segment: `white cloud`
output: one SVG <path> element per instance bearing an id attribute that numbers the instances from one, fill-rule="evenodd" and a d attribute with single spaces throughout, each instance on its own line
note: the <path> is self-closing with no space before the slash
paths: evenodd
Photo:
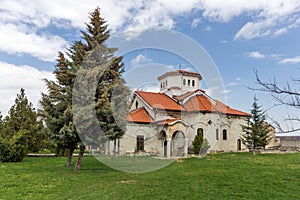
<path id="1" fill-rule="evenodd" d="M 210 30 L 211 32 L 212 28 L 213 27 L 209 26 L 205 28 L 205 31 L 209 32 Z"/>
<path id="2" fill-rule="evenodd" d="M 38 105 L 38 103 L 41 97 L 41 93 L 46 91 L 45 83 L 44 85 L 43 79 L 48 78 L 46 79 L 54 80 L 54 76 L 51 72 L 45 71 L 41 71 L 33 67 L 27 66 L 25 65 L 21 66 L 17 66 L 4 62 L 0 62 L 0 110 L 5 116 L 8 110 L 14 103 L 14 101 L 21 88 L 24 88 L 28 98 L 33 104 L 36 108 Z"/>
<path id="3" fill-rule="evenodd" d="M 239 84 L 236 82 L 229 82 L 226 86 L 226 87 L 235 86 Z"/>
<path id="4" fill-rule="evenodd" d="M 247 56 L 252 58 L 261 59 L 267 57 L 265 55 L 257 51 L 252 51 L 254 52 L 250 52 L 246 53 Z"/>
<path id="5" fill-rule="evenodd" d="M 50 25 L 56 26 L 60 28 L 74 28 L 81 29 L 85 28 L 85 23 L 88 22 L 88 13 L 92 12 L 98 5 L 101 9 L 102 15 L 107 21 L 112 32 L 121 31 L 150 28 L 163 28 L 172 29 L 175 23 L 173 19 L 175 16 L 182 15 L 198 8 L 200 4 L 198 0 L 183 1 L 179 0 L 175 0 L 171 2 L 166 0 L 147 1 L 133 0 L 112 0 L 108 1 L 90 0 L 88 3 L 81 1 L 75 3 L 71 0 L 57 0 L 49 1 L 33 0 L 29 2 L 22 0 L 2 0 L 0 5 L 1 31 L 1 37 L 0 50 L 9 53 L 27 53 L 42 60 L 53 61 L 57 52 L 66 46 L 67 42 L 55 33 L 50 33 L 47 35 L 41 35 L 39 30 L 46 28 Z"/>
<path id="6" fill-rule="evenodd" d="M 269 54 L 270 58 L 277 60 L 282 59 L 280 58 L 284 55 L 282 54 L 270 54 L 270 56 Z"/>
<path id="7" fill-rule="evenodd" d="M 266 36 L 278 36 L 287 32 L 291 29 L 298 27 L 300 23 L 300 0 L 287 0 L 266 1 L 256 0 L 246 1 L 228 0 L 222 3 L 218 0 L 191 0 L 187 1 L 177 0 L 170 1 L 166 0 L 142 1 L 138 0 L 113 0 L 107 1 L 91 0 L 87 3 L 83 1 L 79 1 L 75 3 L 71 0 L 54 0 L 50 1 L 32 0 L 30 2 L 23 0 L 2 0 L 0 5 L 1 33 L 1 37 L 0 50 L 10 53 L 29 54 L 42 60 L 53 61 L 57 52 L 66 46 L 67 42 L 61 37 L 47 29 L 48 33 L 42 35 L 41 30 L 46 28 L 50 25 L 56 26 L 60 28 L 72 28 L 83 29 L 88 21 L 88 13 L 92 12 L 98 5 L 101 9 L 102 14 L 107 21 L 112 32 L 124 31 L 137 29 L 142 30 L 146 28 L 161 28 L 172 29 L 176 24 L 176 17 L 192 13 L 199 13 L 199 17 L 195 17 L 190 27 L 194 28 L 198 26 L 202 18 L 220 22 L 228 22 L 234 17 L 244 14 L 249 15 L 249 20 L 238 32 L 235 36 L 235 39 L 242 38 L 249 39 Z"/>
<path id="8" fill-rule="evenodd" d="M 238 16 L 242 14 L 247 14 L 250 19 L 237 33 L 234 38 L 236 39 L 241 38 L 248 39 L 252 39 L 257 37 L 272 36 L 277 36 L 282 34 L 286 32 L 290 29 L 298 27 L 300 23 L 299 17 L 300 5 L 300 1 L 296 0 L 291 0 L 287 1 L 283 0 L 267 1 L 255 0 L 247 1 L 227 0 L 221 3 L 219 0 L 203 0 L 201 8 L 203 11 L 203 16 L 211 21 L 226 22 L 230 21 L 234 17 Z"/>
<path id="9" fill-rule="evenodd" d="M 290 58 L 286 58 L 279 61 L 279 63 L 284 64 L 295 64 L 300 63 L 300 56 L 295 56 L 297 57 Z"/>
<path id="10" fill-rule="evenodd" d="M 171 65 L 166 65 L 168 66 L 164 66 L 169 70 L 175 70 L 175 66 Z"/>
<path id="11" fill-rule="evenodd" d="M 138 55 L 133 59 L 130 61 L 130 63 L 132 67 L 136 67 L 142 64 L 148 63 L 152 61 L 152 59 L 145 56 L 141 54 Z"/>
<path id="12" fill-rule="evenodd" d="M 201 18 L 194 18 L 192 22 L 191 27 L 193 29 L 197 28 L 198 26 L 201 22 Z"/>
<path id="13" fill-rule="evenodd" d="M 272 36 L 276 37 L 284 33 L 288 32 L 290 29 L 298 27 L 300 23 L 299 17 L 300 17 L 299 10 L 300 12 L 300 2 L 297 0 L 283 1 L 285 0 L 269 1 L 263 1 L 256 0 L 244 2 L 241 6 L 240 10 L 248 13 L 252 13 L 252 21 L 247 22 L 235 35 L 234 39 L 244 38 L 245 39 L 251 39 L 259 37 Z"/>
<path id="14" fill-rule="evenodd" d="M 57 57 L 57 51 L 62 50 L 67 46 L 67 42 L 62 38 L 58 36 L 50 35 L 39 35 L 29 30 L 24 30 L 16 25 L 12 24 L 4 24 L 0 22 L 0 50 L 12 54 L 21 54 L 26 53 L 38 58 L 38 59 L 46 61 L 54 61 Z"/>

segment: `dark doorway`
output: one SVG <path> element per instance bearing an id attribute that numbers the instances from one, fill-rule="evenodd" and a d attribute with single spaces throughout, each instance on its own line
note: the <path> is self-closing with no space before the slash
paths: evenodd
<path id="1" fill-rule="evenodd" d="M 165 140 L 163 144 L 164 148 L 164 157 L 167 157 L 167 140 Z"/>
<path id="2" fill-rule="evenodd" d="M 144 136 L 137 136 L 137 151 L 144 151 Z"/>
<path id="3" fill-rule="evenodd" d="M 237 150 L 241 150 L 241 140 L 239 138 L 237 141 Z"/>

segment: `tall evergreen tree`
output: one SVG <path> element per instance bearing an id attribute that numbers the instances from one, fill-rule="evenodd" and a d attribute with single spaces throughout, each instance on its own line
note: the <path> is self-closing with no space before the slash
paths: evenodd
<path id="1" fill-rule="evenodd" d="M 253 107 L 251 111 L 252 117 L 249 119 L 248 126 L 242 125 L 242 129 L 245 133 L 241 138 L 244 145 L 245 145 L 250 149 L 252 149 L 253 153 L 254 156 L 258 147 L 265 147 L 271 140 L 271 135 L 268 133 L 270 132 L 268 124 L 265 122 L 266 116 L 265 118 L 265 113 L 257 103 L 258 99 L 254 98 Z"/>
<path id="2" fill-rule="evenodd" d="M 5 146 L 6 155 L 1 158 L 5 161 L 21 161 L 28 152 L 36 152 L 42 148 L 41 144 L 42 144 L 45 137 L 42 131 L 43 127 L 42 121 L 38 119 L 37 114 L 31 102 L 29 102 L 25 94 L 25 90 L 22 88 L 16 98 L 15 103 L 9 110 L 9 115 L 5 118 L 4 122 L 2 121 L 0 126 L 2 139 Z"/>
<path id="3" fill-rule="evenodd" d="M 115 88 L 122 87 L 123 89 L 122 98 L 121 102 L 127 102 L 127 96 L 125 83 L 122 79 L 123 68 L 122 57 L 117 57 L 113 55 L 117 48 L 109 48 L 105 43 L 109 36 L 109 32 L 105 21 L 100 15 L 100 11 L 98 7 L 94 12 L 90 14 L 90 21 L 87 25 L 86 31 L 82 31 L 84 42 L 79 41 L 75 42 L 67 52 L 69 60 L 64 57 L 63 53 L 58 54 L 60 55 L 54 73 L 58 81 L 46 81 L 49 93 L 43 95 L 41 103 L 43 107 L 42 115 L 45 119 L 48 128 L 50 129 L 53 139 L 59 144 L 70 149 L 67 165 L 69 165 L 71 161 L 73 151 L 76 146 L 80 146 L 80 152 L 74 169 L 79 170 L 86 143 L 89 145 L 99 145 L 99 141 L 103 138 L 96 128 L 99 124 L 101 128 L 110 139 L 120 137 L 124 132 L 113 117 L 113 112 L 111 108 L 111 102 Z M 97 121 L 89 120 L 93 117 L 90 111 L 91 107 L 95 110 Z M 89 102 L 92 93 L 92 105 L 83 103 Z M 125 121 L 125 117 L 121 120 Z M 84 131 L 84 135 L 80 134 Z"/>
<path id="4" fill-rule="evenodd" d="M 68 151 L 68 157 L 66 165 L 69 166 L 71 165 L 72 156 L 75 149 L 80 141 L 80 139 L 73 124 L 72 109 L 72 90 L 76 75 L 79 66 L 75 63 L 80 63 L 83 59 L 84 55 L 80 56 L 83 51 L 82 48 L 85 46 L 80 42 L 75 42 L 72 46 L 68 51 L 68 54 L 71 60 L 72 61 L 67 60 L 62 52 L 59 52 L 58 58 L 57 60 L 58 64 L 56 66 L 54 73 L 56 77 L 57 81 L 45 80 L 48 90 L 48 94 L 42 94 L 41 104 L 43 108 L 40 113 L 44 120 L 50 132 L 50 137 L 56 144 L 57 152 L 58 154 L 62 152 L 66 149 L 70 150 Z"/>
<path id="5" fill-rule="evenodd" d="M 43 129 L 43 125 L 41 120 L 39 120 L 36 112 L 31 102 L 29 102 L 27 96 L 25 95 L 25 91 L 22 87 L 19 94 L 17 94 L 17 98 L 15 100 L 15 104 L 10 108 L 9 113 L 5 121 L 6 136 L 10 136 L 13 137 L 13 133 L 14 134 L 19 131 L 24 130 L 28 131 L 27 137 L 28 139 L 28 152 L 35 152 L 39 151 L 42 147 L 41 146 L 41 142 L 44 138 L 45 137 L 41 131 Z"/>

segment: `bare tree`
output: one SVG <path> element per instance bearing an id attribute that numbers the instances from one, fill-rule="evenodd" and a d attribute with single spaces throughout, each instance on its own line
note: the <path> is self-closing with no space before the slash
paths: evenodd
<path id="1" fill-rule="evenodd" d="M 281 86 L 283 85 L 278 84 L 275 78 L 268 81 L 265 81 L 261 80 L 258 74 L 257 70 L 255 70 L 256 79 L 257 83 L 262 87 L 258 88 L 250 88 L 250 89 L 269 93 L 274 99 L 275 100 L 274 104 L 276 104 L 273 106 L 278 106 L 283 105 L 299 111 L 294 113 L 299 113 L 300 107 L 300 91 L 294 88 L 292 88 L 290 83 L 299 84 L 300 84 L 300 78 L 291 78 L 290 82 L 287 81 L 285 85 Z M 271 118 L 270 118 L 280 133 L 286 133 L 291 132 L 300 131 L 300 116 L 294 115 L 296 116 L 292 116 L 288 114 L 287 115 L 284 119 L 285 122 L 287 122 L 287 127 L 283 128 L 281 124 L 277 121 Z"/>

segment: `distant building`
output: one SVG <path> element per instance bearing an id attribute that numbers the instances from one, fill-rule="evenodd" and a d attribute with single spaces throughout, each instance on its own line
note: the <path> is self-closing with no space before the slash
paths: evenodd
<path id="1" fill-rule="evenodd" d="M 266 149 L 274 148 L 275 147 L 279 147 L 280 145 L 279 139 L 277 138 L 275 133 L 275 129 L 272 125 L 268 124 L 269 128 L 269 133 L 271 137 L 270 143 L 267 145 L 266 144 Z"/>
<path id="2" fill-rule="evenodd" d="M 276 137 L 279 138 L 280 142 L 280 146 L 283 147 L 289 147 L 296 148 L 300 148 L 300 132 L 293 132 L 289 133 L 277 134 Z"/>
<path id="3" fill-rule="evenodd" d="M 210 145 L 209 151 L 238 151 L 246 148 L 241 141 L 241 137 L 242 133 L 241 124 L 246 125 L 250 114 L 231 108 L 221 102 L 210 97 L 205 91 L 200 89 L 200 80 L 203 78 L 197 73 L 180 70 L 164 73 L 158 79 L 160 83 L 160 93 L 137 91 L 134 93 L 130 106 L 130 112 L 128 119 L 127 132 L 119 141 L 118 151 L 122 155 L 130 154 L 134 152 L 141 152 L 147 154 L 164 157 L 183 156 L 187 155 L 189 147 L 192 147 L 192 142 L 196 134 L 202 134 L 208 141 Z M 113 145 L 109 145 L 111 149 Z"/>

